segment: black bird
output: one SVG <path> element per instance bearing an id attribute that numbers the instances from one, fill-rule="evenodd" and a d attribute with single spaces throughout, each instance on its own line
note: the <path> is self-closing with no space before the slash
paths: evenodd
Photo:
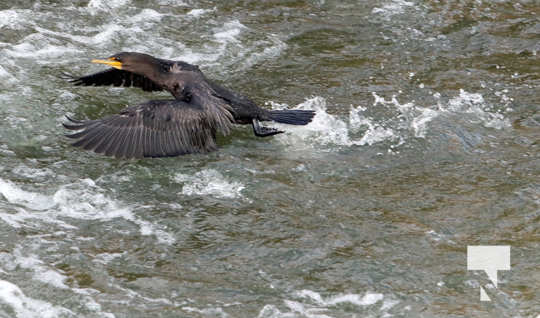
<path id="1" fill-rule="evenodd" d="M 126 107 L 118 114 L 99 119 L 83 121 L 68 118 L 69 122 L 63 124 L 65 128 L 80 131 L 66 136 L 77 140 L 72 145 L 119 158 L 163 157 L 195 153 L 206 153 L 217 149 L 215 138 L 217 132 L 227 136 L 234 124 L 251 124 L 256 136 L 263 137 L 278 134 L 284 132 L 277 129 L 261 126 L 259 121 L 275 121 L 281 123 L 296 125 L 306 125 L 311 121 L 315 113 L 311 110 L 267 110 L 259 107 L 248 98 L 227 89 L 206 78 L 197 66 L 181 61 L 175 61 L 156 58 L 147 54 L 130 52 L 122 52 L 103 60 L 92 60 L 93 63 L 101 63 L 113 67 L 104 71 L 81 77 L 71 77 L 71 82 L 76 85 L 91 86 L 104 86 L 109 85 L 141 88 L 145 91 L 169 91 L 176 99 L 164 100 L 152 100 L 138 105 Z"/>

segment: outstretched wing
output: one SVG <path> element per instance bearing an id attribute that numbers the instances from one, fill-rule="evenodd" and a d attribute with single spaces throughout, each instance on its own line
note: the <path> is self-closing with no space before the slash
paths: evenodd
<path id="1" fill-rule="evenodd" d="M 232 115 L 225 109 L 218 106 L 209 108 L 177 100 L 154 100 L 139 105 L 128 107 L 118 114 L 96 120 L 80 121 L 69 118 L 69 123 L 64 123 L 64 127 L 71 130 L 81 130 L 67 136 L 76 140 L 72 145 L 99 153 L 120 158 L 164 157 L 195 153 L 203 153 L 216 150 L 215 137 L 216 131 L 227 135 L 232 125 Z"/>
<path id="2" fill-rule="evenodd" d="M 163 87 L 145 76 L 123 70 L 111 68 L 106 70 L 92 74 L 80 77 L 73 76 L 69 74 L 64 74 L 75 86 L 110 86 L 137 87 L 142 89 L 145 91 L 162 91 Z M 200 72 L 198 67 L 182 61 L 175 61 L 155 58 L 160 68 L 167 73 L 173 66 L 175 66 L 183 70 Z"/>
<path id="3" fill-rule="evenodd" d="M 163 90 L 162 86 L 149 79 L 147 77 L 130 72 L 112 68 L 111 69 L 80 77 L 74 77 L 68 74 L 64 74 L 69 77 L 72 83 L 77 86 L 112 86 L 137 87 L 141 88 L 145 91 L 159 91 Z"/>

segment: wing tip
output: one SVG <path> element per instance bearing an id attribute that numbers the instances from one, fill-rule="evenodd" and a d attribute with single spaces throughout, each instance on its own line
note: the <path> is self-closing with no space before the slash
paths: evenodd
<path id="1" fill-rule="evenodd" d="M 65 116 L 68 121 L 67 123 L 65 122 L 62 123 L 63 127 L 70 130 L 80 130 L 86 127 L 85 122 L 86 121 L 82 121 L 78 120 L 72 118 L 67 115 L 65 115 Z"/>
<path id="2" fill-rule="evenodd" d="M 76 86 L 79 86 L 83 84 L 83 83 L 82 79 L 66 72 L 61 72 L 59 78 L 68 82 Z"/>

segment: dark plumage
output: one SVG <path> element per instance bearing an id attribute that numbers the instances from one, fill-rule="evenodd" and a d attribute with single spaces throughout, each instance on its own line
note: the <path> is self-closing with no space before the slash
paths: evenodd
<path id="1" fill-rule="evenodd" d="M 233 92 L 207 79 L 197 66 L 180 61 L 173 61 L 155 58 L 147 54 L 124 52 L 112 56 L 106 60 L 95 60 L 91 62 L 111 65 L 111 69 L 85 76 L 70 79 L 75 85 L 92 86 L 111 86 L 137 87 L 147 91 L 169 91 L 176 99 L 166 100 L 152 100 L 138 105 L 127 107 L 118 114 L 95 120 L 80 121 L 68 118 L 69 122 L 64 124 L 67 129 L 79 131 L 66 136 L 77 140 L 72 145 L 119 158 L 165 157 L 194 153 L 204 153 L 218 149 L 215 140 L 216 133 L 227 135 L 234 124 L 252 124 L 255 135 L 263 137 L 284 132 L 275 129 L 261 126 L 258 121 L 272 121 L 296 125 L 305 125 L 313 119 L 314 112 L 310 110 L 267 110 L 259 107 L 248 98 Z"/>

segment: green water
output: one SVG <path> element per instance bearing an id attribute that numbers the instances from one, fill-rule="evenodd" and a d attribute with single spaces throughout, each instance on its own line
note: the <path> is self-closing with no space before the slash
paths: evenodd
<path id="1" fill-rule="evenodd" d="M 538 1 L 259 1 L 93 1 L 14 1 L 0 4 L 0 243 L 0 317 L 530 317 L 540 315 L 540 150 L 540 62 L 540 14 Z M 256 138 L 248 126 L 238 126 L 231 135 L 218 137 L 219 152 L 173 158 L 121 161 L 70 147 L 61 124 L 65 115 L 92 119 L 117 112 L 126 105 L 166 96 L 131 89 L 72 87 L 61 78 L 62 71 L 81 76 L 104 68 L 88 62 L 93 58 L 103 58 L 120 51 L 138 51 L 197 64 L 210 77 L 250 97 L 264 107 L 313 109 L 318 112 L 313 122 L 305 127 L 279 126 L 288 133 L 268 138 Z M 510 245 L 511 270 L 498 272 L 498 287 L 494 287 L 484 272 L 467 270 L 467 245 Z M 480 302 L 480 286 L 485 289 L 492 302 Z"/>

